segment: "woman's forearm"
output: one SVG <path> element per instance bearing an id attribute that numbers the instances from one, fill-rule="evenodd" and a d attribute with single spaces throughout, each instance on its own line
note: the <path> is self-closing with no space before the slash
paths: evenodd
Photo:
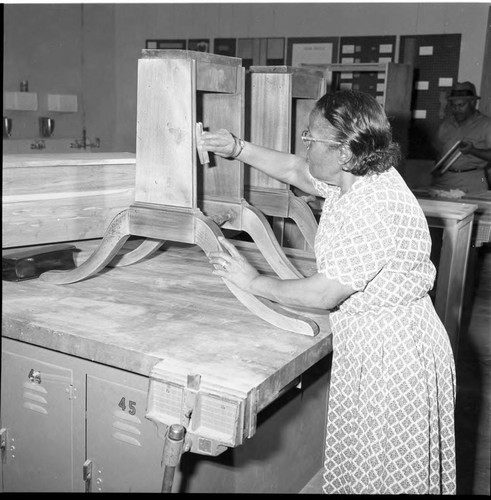
<path id="1" fill-rule="evenodd" d="M 309 278 L 291 279 L 280 279 L 275 277 L 260 275 L 253 280 L 249 291 L 253 294 L 273 301 L 282 304 L 289 306 L 321 309 L 325 311 L 329 310 L 335 307 L 353 293 L 352 288 L 327 279 L 319 273 Z"/>
<path id="2" fill-rule="evenodd" d="M 308 174 L 308 166 L 304 158 L 291 154 L 277 151 L 250 143 L 245 141 L 245 146 L 237 159 L 245 163 L 280 181 L 297 187 L 308 193 L 313 193 L 313 187 Z"/>
<path id="3" fill-rule="evenodd" d="M 220 156 L 227 158 L 235 158 L 261 171 L 267 175 L 287 184 L 297 187 L 303 191 L 310 194 L 317 194 L 314 189 L 309 172 L 309 168 L 306 159 L 297 155 L 282 152 L 236 139 L 228 130 L 221 129 L 215 132 L 204 132 L 200 138 L 199 147 L 206 151 L 210 151 Z"/>

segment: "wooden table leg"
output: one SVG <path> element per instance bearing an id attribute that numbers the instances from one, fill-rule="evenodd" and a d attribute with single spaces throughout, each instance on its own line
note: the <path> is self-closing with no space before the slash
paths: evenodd
<path id="1" fill-rule="evenodd" d="M 303 276 L 293 265 L 283 251 L 264 215 L 257 209 L 250 205 L 245 205 L 242 214 L 242 222 L 243 228 L 252 238 L 267 261 L 278 276 L 284 279 L 302 278 Z"/>
<path id="2" fill-rule="evenodd" d="M 134 264 L 150 256 L 160 248 L 165 242 L 165 240 L 159 240 L 155 239 L 147 238 L 136 248 L 127 253 L 121 256 L 117 255 L 108 265 L 112 267 L 122 267 Z"/>
<path id="3" fill-rule="evenodd" d="M 108 227 L 104 236 L 99 246 L 93 254 L 77 268 L 68 271 L 58 270 L 49 271 L 42 274 L 39 278 L 40 280 L 56 284 L 67 284 L 77 282 L 92 276 L 108 265 L 125 243 L 130 235 L 129 228 L 129 220 L 128 210 L 124 210 L 115 216 Z"/>
<path id="4" fill-rule="evenodd" d="M 286 310 L 280 306 L 266 299 L 255 296 L 240 289 L 228 281 L 223 279 L 224 282 L 229 289 L 242 304 L 254 314 L 273 325 L 284 330 L 309 336 L 314 336 L 318 334 L 320 329 L 317 323 L 308 317 Z M 200 218 L 196 217 L 196 242 L 204 251 L 208 255 L 211 251 L 215 251 L 221 249 L 217 236 L 223 236 L 218 226 L 208 218 Z"/>
<path id="5" fill-rule="evenodd" d="M 304 237 L 308 245 L 314 250 L 315 238 L 318 227 L 317 221 L 309 205 L 303 200 L 290 191 L 289 196 L 289 215 L 291 218 L 297 225 L 300 231 Z"/>

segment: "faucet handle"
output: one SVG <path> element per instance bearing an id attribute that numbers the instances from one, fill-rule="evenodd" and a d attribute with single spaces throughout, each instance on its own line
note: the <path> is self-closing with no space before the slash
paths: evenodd
<path id="1" fill-rule="evenodd" d="M 44 140 L 39 140 L 32 143 L 31 142 L 30 148 L 33 149 L 38 149 L 38 150 L 47 148 L 46 147 L 46 144 Z"/>

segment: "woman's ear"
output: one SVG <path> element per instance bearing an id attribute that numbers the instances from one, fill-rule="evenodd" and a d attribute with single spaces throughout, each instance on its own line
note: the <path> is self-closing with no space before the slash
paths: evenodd
<path id="1" fill-rule="evenodd" d="M 346 164 L 350 162 L 351 158 L 351 153 L 346 146 L 342 146 L 338 149 L 340 161 L 341 164 Z"/>

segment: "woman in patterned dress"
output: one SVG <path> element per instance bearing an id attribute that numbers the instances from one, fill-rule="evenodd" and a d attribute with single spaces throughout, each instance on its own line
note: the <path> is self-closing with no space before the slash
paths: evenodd
<path id="1" fill-rule="evenodd" d="M 222 267 L 212 271 L 248 292 L 285 305 L 329 309 L 333 339 L 333 357 L 328 409 L 325 454 L 324 492 L 330 494 L 456 494 L 454 419 L 455 391 L 455 366 L 449 339 L 428 295 L 437 273 L 430 259 L 431 241 L 426 219 L 417 201 L 396 169 L 400 160 L 399 146 L 392 141 L 391 127 L 382 108 L 375 99 L 365 93 L 343 90 L 321 97 L 309 117 L 309 129 L 303 135 L 308 157 L 278 152 L 238 139 L 225 130 L 203 134 L 200 146 L 223 157 L 237 158 L 275 178 L 310 194 L 325 198 L 315 243 L 317 272 L 310 277 L 284 280 L 259 274 L 228 240 L 221 239 L 224 250 L 210 255 L 210 262 Z"/>

